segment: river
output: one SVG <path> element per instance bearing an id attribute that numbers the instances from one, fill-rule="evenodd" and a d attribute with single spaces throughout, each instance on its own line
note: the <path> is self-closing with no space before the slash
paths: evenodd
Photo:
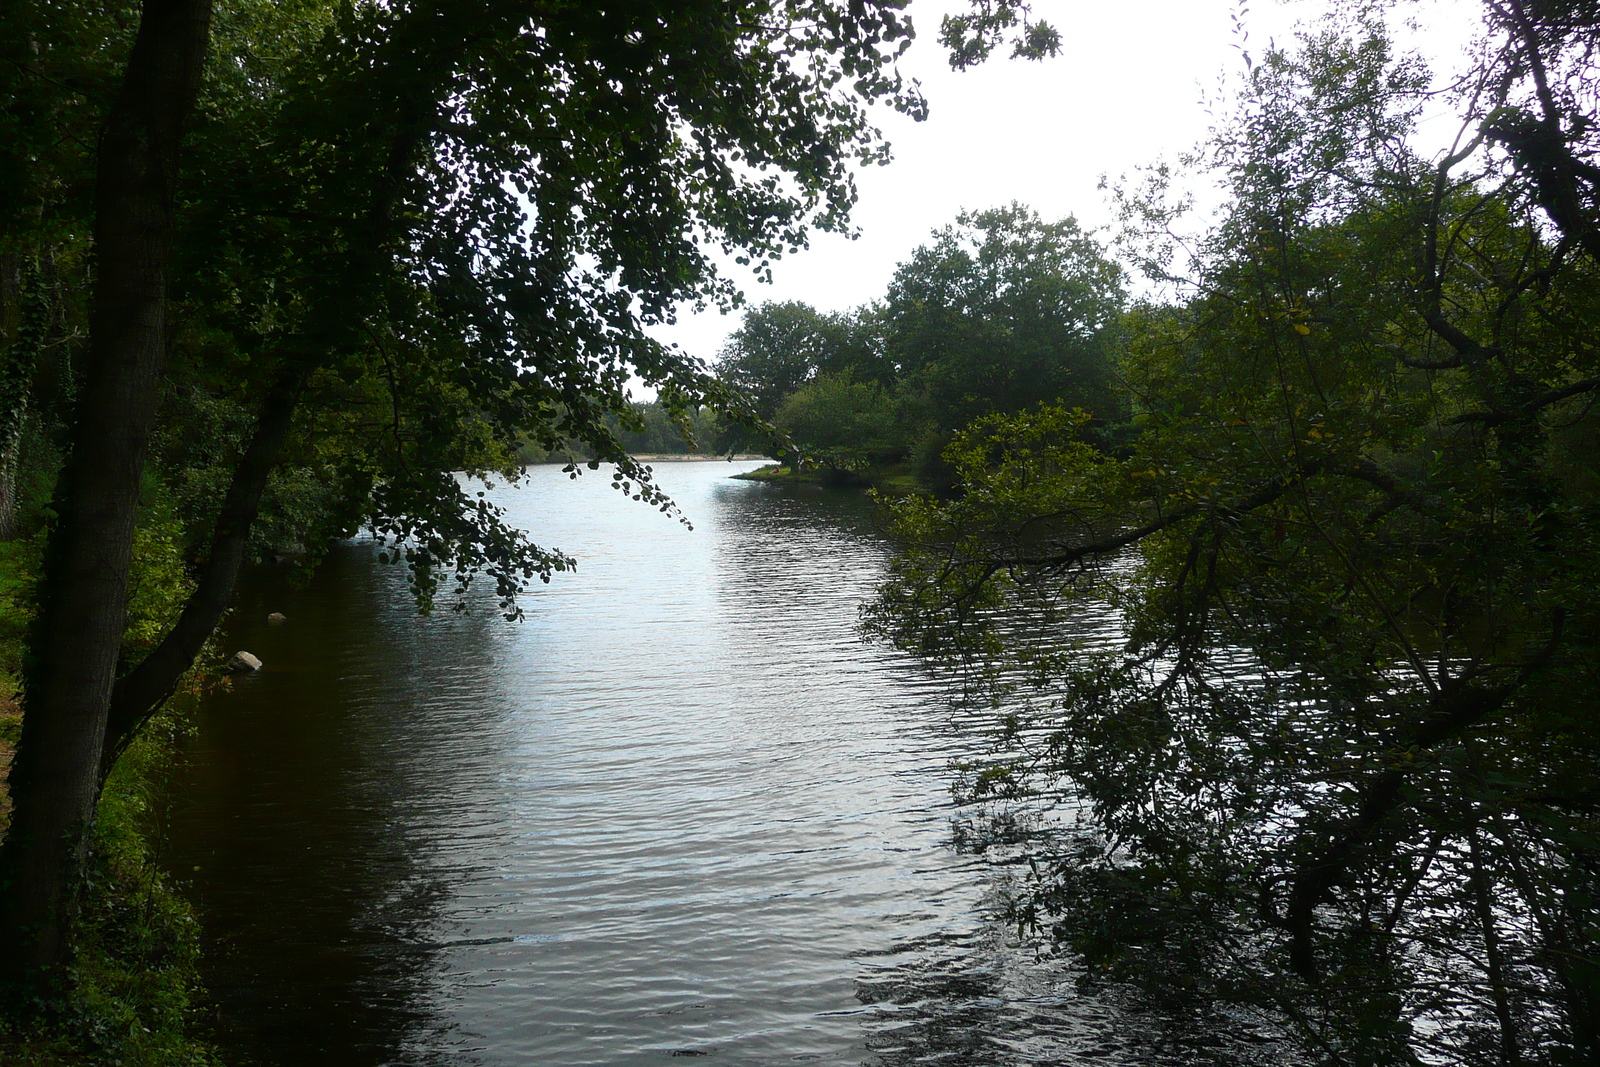
<path id="1" fill-rule="evenodd" d="M 658 478 L 694 522 L 693 530 L 612 490 L 604 473 L 570 481 L 555 467 L 535 467 L 520 488 L 494 490 L 516 524 L 580 558 L 580 568 L 529 594 L 523 623 L 501 620 L 488 596 L 469 597 L 470 612 L 417 616 L 400 567 L 381 564 L 371 543 L 341 545 L 303 589 L 269 567 L 248 584 L 225 640 L 264 659 L 265 669 L 205 701 L 171 800 L 169 862 L 203 917 L 218 1039 L 229 1053 L 261 1065 L 474 1064 L 634 1064 L 702 1054 L 721 1064 L 996 1064 L 1214 1062 L 1101 1001 L 1076 994 L 1071 964 L 1019 947 L 995 908 L 1014 867 L 952 849 L 951 760 L 982 751 L 982 733 L 956 715 L 919 664 L 857 638 L 856 613 L 888 558 L 864 495 L 731 480 L 741 463 L 658 463 Z"/>

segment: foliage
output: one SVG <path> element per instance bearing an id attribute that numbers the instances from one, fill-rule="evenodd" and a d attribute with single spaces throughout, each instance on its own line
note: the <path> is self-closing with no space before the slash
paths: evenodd
<path id="1" fill-rule="evenodd" d="M 1026 8 L 990 0 L 982 0 L 966 12 L 946 15 L 941 21 L 940 40 L 948 48 L 950 67 L 960 70 L 979 64 L 990 56 L 995 46 L 1009 39 L 1012 45 L 1011 57 L 1037 60 L 1058 54 L 1061 45 L 1059 33 L 1048 23 L 1031 19 Z"/>
<path id="2" fill-rule="evenodd" d="M 729 428 L 712 408 L 702 407 L 684 413 L 683 421 L 676 420 L 659 402 L 635 403 L 631 406 L 635 419 L 624 425 L 619 418 L 618 432 L 620 440 L 631 454 L 690 454 L 716 455 L 728 451 Z"/>
<path id="3" fill-rule="evenodd" d="M 1123 299 L 1121 271 L 1071 217 L 1047 224 L 1031 210 L 1016 204 L 1005 208 L 963 214 L 898 267 L 886 299 L 887 348 L 905 383 L 903 391 L 917 398 L 929 423 L 948 433 L 992 412 L 1016 412 L 1042 402 L 1058 402 L 1088 410 L 1103 421 L 1120 422 L 1121 396 L 1114 387 L 1115 327 Z"/>
<path id="4" fill-rule="evenodd" d="M 818 375 L 786 399 L 776 413 L 774 424 L 796 443 L 804 455 L 841 474 L 881 464 L 897 456 L 895 414 L 888 395 L 874 382 L 856 382 L 848 372 Z"/>
<path id="5" fill-rule="evenodd" d="M 216 1054 L 194 1036 L 204 1004 L 199 996 L 200 930 L 192 909 L 177 890 L 171 875 L 160 868 L 154 846 L 161 838 L 155 820 L 165 801 L 166 782 L 178 758 L 177 748 L 187 727 L 181 705 L 154 721 L 119 764 L 103 796 L 91 845 L 91 866 L 84 913 L 76 935 L 74 994 L 57 1026 L 90 1060 L 134 1064 L 211 1064 Z"/>
<path id="6" fill-rule="evenodd" d="M 845 313 L 822 313 L 801 302 L 768 302 L 748 311 L 721 351 L 713 368 L 718 377 L 749 398 L 755 413 L 767 424 L 778 418 L 780 408 L 823 375 L 846 375 L 860 382 L 870 381 L 891 388 L 895 375 L 881 341 L 881 314 L 871 306 Z M 729 424 L 721 438 L 722 448 L 737 450 L 754 447 L 775 456 L 788 455 L 791 443 L 756 424 L 742 428 Z"/>
<path id="7" fill-rule="evenodd" d="M 90 843 L 90 864 L 69 984 L 41 1012 L 0 1017 L 0 1060 L 17 1065 L 75 1063 L 197 1067 L 218 1062 L 213 1051 L 197 1036 L 204 1004 L 200 973 L 200 932 L 194 913 L 158 861 L 167 783 L 177 763 L 192 701 L 170 708 L 145 731 L 107 781 Z M 0 693 L 0 747 L 14 748 L 22 716 L 5 714 L 19 685 L 26 634 L 33 613 L 40 544 L 35 540 L 0 542 Z M 140 531 L 136 547 L 135 592 L 129 615 L 129 649 L 145 647 L 183 600 L 189 584 L 172 538 L 170 522 Z"/>
<path id="8" fill-rule="evenodd" d="M 837 341 L 831 317 L 800 302 L 768 302 L 748 311 L 717 357 L 716 370 L 719 376 L 749 396 L 757 413 L 769 420 L 786 397 L 805 384 L 830 360 Z"/>
<path id="9" fill-rule="evenodd" d="M 192 591 L 194 583 L 187 570 L 181 548 L 181 526 L 175 517 L 169 515 L 157 520 L 144 522 L 135 530 L 133 579 L 130 589 L 127 624 L 124 639 L 124 655 L 139 656 L 148 651 L 173 624 Z"/>
<path id="10" fill-rule="evenodd" d="M 1007 208 L 963 214 L 898 267 L 884 302 L 827 315 L 800 303 L 770 303 L 749 312 L 721 354 L 716 370 L 722 378 L 753 396 L 758 413 L 786 427 L 783 409 L 808 421 L 812 440 L 801 448 L 837 466 L 852 468 L 910 456 L 929 487 L 949 484 L 939 456 L 954 431 L 989 413 L 1021 411 L 1037 403 L 1063 403 L 1093 412 L 1097 437 L 1109 446 L 1126 414 L 1126 399 L 1116 380 L 1123 295 L 1122 271 L 1105 256 L 1098 242 L 1071 218 L 1049 223 L 1018 204 Z M 825 393 L 847 403 L 852 413 L 865 403 L 877 406 L 880 392 L 889 409 L 864 420 L 843 410 L 823 428 L 817 400 Z M 786 454 L 786 444 L 775 442 L 771 455 Z M 851 419 L 862 436 L 849 440 Z"/>
<path id="11" fill-rule="evenodd" d="M 1419 158 L 1407 141 L 1427 80 L 1415 60 L 1395 55 L 1371 12 L 1270 50 L 1252 65 L 1235 120 L 1221 128 L 1207 158 L 1232 196 L 1186 266 L 1170 242 L 1176 219 L 1157 182 L 1123 200 L 1135 257 L 1190 293 L 1183 303 L 1134 309 L 1124 367 L 1137 434 L 1115 454 L 1092 448 L 1081 418 L 1054 407 L 978 421 L 947 452 L 965 491 L 956 501 L 898 501 L 894 520 L 907 549 L 865 621 L 870 631 L 956 666 L 971 662 L 1001 708 L 999 755 L 967 780 L 972 798 L 1049 797 L 1085 813 L 1079 827 L 1042 855 L 1017 920 L 1071 944 L 1100 972 L 1169 999 L 1216 997 L 1274 1010 L 1321 1063 L 1586 1063 L 1600 1051 L 1600 930 L 1592 904 L 1600 887 L 1594 772 L 1599 763 L 1600 497 L 1595 491 L 1600 373 L 1592 337 L 1600 264 L 1540 190 L 1541 173 L 1492 142 L 1533 63 L 1527 40 L 1511 34 L 1458 95 L 1469 133 L 1440 159 Z M 1588 174 L 1594 92 L 1569 78 L 1561 116 L 1568 176 Z M 1074 619 L 1084 610 L 1115 614 L 1121 638 L 1074 643 Z M 1540 40 L 1551 65 L 1589 54 L 1585 36 L 1552 29 Z"/>
<path id="12" fill-rule="evenodd" d="M 177 890 L 170 875 L 160 869 L 153 847 L 160 837 L 155 821 L 186 725 L 181 712 L 169 711 L 135 744 L 107 784 L 91 842 L 90 870 L 76 939 L 72 981 L 65 993 L 38 1014 L 0 1018 L 0 1058 L 17 1065 L 74 1063 L 161 1067 L 202 1067 L 220 1062 L 212 1049 L 194 1035 L 201 1030 L 200 930 L 192 909 Z"/>

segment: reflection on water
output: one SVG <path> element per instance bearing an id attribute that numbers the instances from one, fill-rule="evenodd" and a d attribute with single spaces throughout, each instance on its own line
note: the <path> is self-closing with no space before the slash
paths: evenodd
<path id="1" fill-rule="evenodd" d="M 855 637 L 855 614 L 886 558 L 864 497 L 730 481 L 725 463 L 661 464 L 659 477 L 696 522 L 693 533 L 588 477 L 573 484 L 552 467 L 500 498 L 539 541 L 578 554 L 581 568 L 531 595 L 524 624 L 503 623 L 485 600 L 467 614 L 414 615 L 400 573 L 359 543 L 337 552 L 306 590 L 267 573 L 245 595 L 229 644 L 261 655 L 267 669 L 208 702 L 175 814 L 171 866 L 190 880 L 212 943 L 211 979 L 224 1044 L 261 1064 L 509 1063 L 622 1064 L 705 1054 L 727 1063 L 975 1064 L 1217 1062 L 1145 1040 L 1111 1004 L 1077 997 L 1069 965 L 1032 959 L 988 913 L 1007 868 L 951 847 L 950 760 L 983 745 L 963 734 L 917 666 Z M 267 627 L 269 611 L 285 612 L 287 626 Z"/>

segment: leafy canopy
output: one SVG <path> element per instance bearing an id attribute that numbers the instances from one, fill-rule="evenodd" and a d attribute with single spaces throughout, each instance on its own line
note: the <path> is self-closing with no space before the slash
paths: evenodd
<path id="1" fill-rule="evenodd" d="M 1136 435 L 1112 453 L 1085 435 L 1086 415 L 1051 406 L 977 420 L 947 450 L 964 490 L 958 500 L 897 502 L 893 515 L 906 549 L 865 621 L 872 632 L 953 666 L 977 665 L 999 708 L 998 757 L 968 779 L 972 799 L 1055 799 L 1081 808 L 1082 822 L 1040 855 L 1017 921 L 1074 945 L 1098 970 L 1169 1000 L 1214 997 L 1267 1009 L 1323 1062 L 1588 1062 L 1599 1047 L 1600 871 L 1593 778 L 1600 759 L 1600 617 L 1591 594 L 1600 578 L 1600 364 L 1592 344 L 1600 266 L 1585 242 L 1594 214 L 1593 82 L 1577 77 L 1594 27 L 1509 5 L 1489 9 L 1498 47 L 1457 94 L 1467 132 L 1451 152 L 1425 159 L 1408 142 L 1427 82 L 1415 59 L 1396 55 L 1373 16 L 1315 29 L 1251 67 L 1238 114 L 1220 130 L 1206 158 L 1231 193 L 1219 225 L 1195 239 L 1192 270 L 1170 252 L 1175 217 L 1157 181 L 1125 199 L 1129 249 L 1188 298 L 1128 313 L 1123 367 Z M 1501 134 L 1508 110 L 1561 135 L 1531 159 Z M 1523 92 L 1538 66 L 1569 71 L 1560 95 Z"/>

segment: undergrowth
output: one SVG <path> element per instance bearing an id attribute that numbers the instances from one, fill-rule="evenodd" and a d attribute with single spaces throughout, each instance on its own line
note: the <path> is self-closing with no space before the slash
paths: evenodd
<path id="1" fill-rule="evenodd" d="M 205 1004 L 199 969 L 201 933 L 193 911 L 155 860 L 164 836 L 165 795 L 194 704 L 192 694 L 173 701 L 141 734 L 117 763 L 103 792 L 91 838 L 91 855 L 73 942 L 73 962 L 63 988 L 55 996 L 0 1010 L 0 1064 L 27 1067 L 82 1065 L 89 1067 L 205 1067 L 221 1063 L 214 1049 L 200 1037 Z M 0 542 L 0 760 L 8 760 L 21 732 L 21 714 L 15 699 L 39 553 L 35 541 Z M 143 583 L 129 609 L 134 640 L 152 612 L 169 610 L 182 576 L 167 558 L 176 548 L 163 538 L 141 544 Z M 10 814 L 0 799 L 0 836 Z"/>

